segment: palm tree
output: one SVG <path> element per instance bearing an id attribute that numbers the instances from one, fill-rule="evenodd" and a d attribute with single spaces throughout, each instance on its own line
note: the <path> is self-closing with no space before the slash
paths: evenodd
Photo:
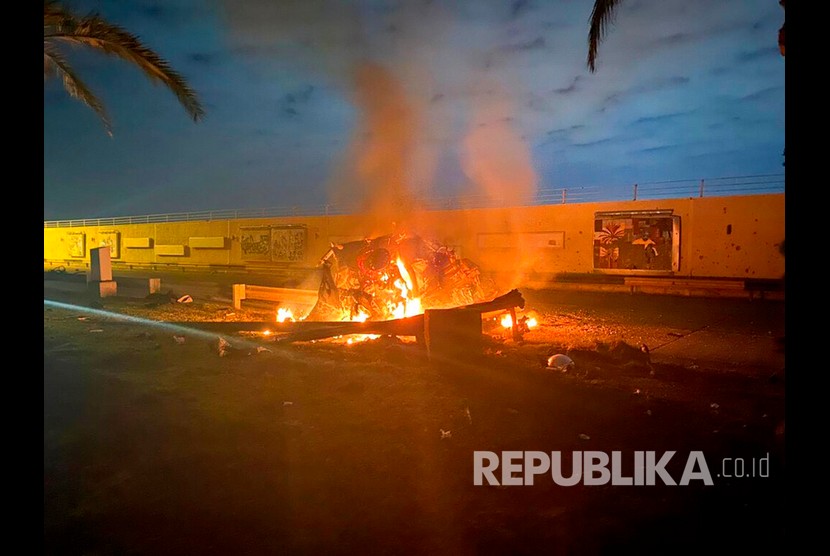
<path id="1" fill-rule="evenodd" d="M 180 74 L 173 70 L 167 61 L 143 44 L 138 37 L 117 26 L 106 21 L 95 13 L 80 18 L 54 0 L 44 0 L 44 79 L 55 76 L 60 77 L 68 94 L 86 104 L 99 115 L 108 134 L 112 136 L 111 122 L 103 104 L 77 76 L 61 51 L 60 46 L 65 43 L 74 46 L 85 46 L 125 60 L 137 66 L 152 82 L 161 82 L 172 91 L 192 119 L 197 122 L 202 119 L 205 113 L 195 93 Z"/>
<path id="2" fill-rule="evenodd" d="M 616 10 L 619 6 L 622 0 L 595 0 L 594 6 L 591 14 L 588 43 L 588 53 L 587 64 L 592 74 L 597 70 L 595 66 L 598 53 L 599 45 L 607 33 L 608 27 L 613 21 Z M 781 55 L 784 56 L 785 47 L 784 43 L 785 39 L 784 28 L 783 24 L 778 33 L 778 44 Z M 785 0 L 779 0 L 780 5 L 785 9 Z"/>

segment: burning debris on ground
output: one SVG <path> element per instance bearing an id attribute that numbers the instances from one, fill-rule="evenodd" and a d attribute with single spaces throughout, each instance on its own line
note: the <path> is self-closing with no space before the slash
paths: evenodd
<path id="1" fill-rule="evenodd" d="M 458 307 L 493 298 L 496 286 L 482 274 L 478 266 L 468 259 L 462 258 L 451 247 L 407 233 L 399 233 L 375 238 L 333 245 L 322 258 L 319 269 L 321 274 L 318 301 L 305 319 L 313 321 L 355 321 L 400 319 L 423 313 L 425 309 Z"/>

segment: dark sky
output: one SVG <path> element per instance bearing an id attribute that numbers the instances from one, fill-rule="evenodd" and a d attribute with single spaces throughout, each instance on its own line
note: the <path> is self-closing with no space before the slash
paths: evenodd
<path id="1" fill-rule="evenodd" d="M 784 59 L 777 50 L 777 32 L 785 16 L 777 0 L 627 0 L 620 8 L 615 24 L 601 48 L 597 73 L 591 75 L 585 65 L 591 0 L 336 1 L 332 0 L 78 0 L 68 4 L 83 13 L 93 10 L 136 34 L 182 73 L 199 95 L 208 113 L 203 122 L 193 123 L 169 91 L 148 81 L 137 69 L 117 59 L 76 50 L 67 52 L 76 70 L 106 104 L 115 128 L 111 139 L 92 111 L 67 95 L 56 78 L 44 83 L 44 219 L 58 219 L 218 209 L 322 204 L 385 193 L 413 192 L 418 195 L 516 194 L 518 200 L 538 189 L 586 186 L 611 186 L 649 181 L 782 173 L 784 138 Z"/>

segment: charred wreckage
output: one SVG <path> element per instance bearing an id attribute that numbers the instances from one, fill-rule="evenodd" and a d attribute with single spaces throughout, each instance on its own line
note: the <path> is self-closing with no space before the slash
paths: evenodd
<path id="1" fill-rule="evenodd" d="M 374 238 L 332 245 L 321 259 L 319 267 L 320 282 L 317 302 L 305 319 L 309 321 L 381 321 L 404 318 L 423 313 L 427 309 L 464 306 L 488 299 L 495 293 L 496 289 L 492 281 L 483 276 L 478 266 L 468 259 L 460 257 L 452 248 L 410 233 L 398 233 Z"/>

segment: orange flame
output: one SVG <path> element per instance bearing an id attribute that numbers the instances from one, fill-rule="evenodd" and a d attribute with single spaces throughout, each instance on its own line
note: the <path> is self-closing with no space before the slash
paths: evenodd
<path id="1" fill-rule="evenodd" d="M 399 256 L 396 260 L 396 264 L 401 276 L 405 282 L 407 290 L 411 292 L 414 288 L 412 279 L 405 265 Z"/>
<path id="2" fill-rule="evenodd" d="M 281 323 L 287 320 L 292 322 L 296 320 L 291 309 L 283 308 L 278 308 L 277 313 L 276 320 Z"/>

